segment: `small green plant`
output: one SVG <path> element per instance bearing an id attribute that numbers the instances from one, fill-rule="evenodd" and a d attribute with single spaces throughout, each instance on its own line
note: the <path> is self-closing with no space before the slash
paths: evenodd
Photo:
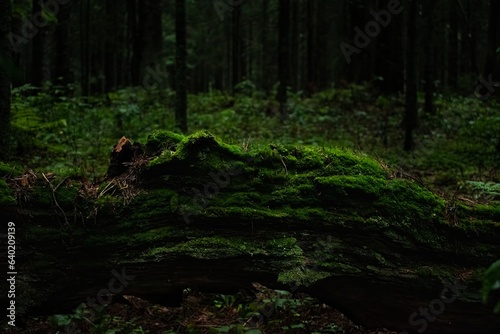
<path id="1" fill-rule="evenodd" d="M 148 333 L 143 330 L 141 326 L 137 326 L 135 322 L 136 319 L 124 320 L 120 317 L 113 317 L 105 314 L 106 307 L 101 306 L 96 309 L 95 317 L 92 317 L 92 313 L 84 303 L 75 309 L 74 313 L 65 315 L 57 314 L 51 317 L 51 321 L 54 326 L 66 330 L 73 324 L 72 329 L 73 331 L 76 327 L 76 323 L 81 321 L 86 322 L 91 334 L 111 334 L 120 333 L 143 334 Z"/>
<path id="2" fill-rule="evenodd" d="M 486 271 L 483 278 L 483 287 L 482 292 L 483 302 L 487 302 L 491 298 L 493 293 L 500 291 L 500 260 L 498 260 L 489 267 Z M 500 299 L 496 305 L 494 309 L 494 313 L 500 313 Z"/>
<path id="3" fill-rule="evenodd" d="M 500 183 L 489 182 L 473 181 L 465 181 L 465 187 L 470 190 L 473 196 L 477 199 L 484 199 L 489 200 L 494 199 L 500 197 Z"/>

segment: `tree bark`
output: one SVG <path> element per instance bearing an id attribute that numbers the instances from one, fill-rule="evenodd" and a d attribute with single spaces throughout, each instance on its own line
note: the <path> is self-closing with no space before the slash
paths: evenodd
<path id="1" fill-rule="evenodd" d="M 231 89 L 234 93 L 235 86 L 241 81 L 241 66 L 242 62 L 241 57 L 242 57 L 241 38 L 241 26 L 240 22 L 241 14 L 241 9 L 239 5 L 233 8 L 231 18 L 231 40 L 232 38 L 231 47 L 231 52 L 232 58 L 231 62 L 232 66 L 232 85 Z"/>
<path id="2" fill-rule="evenodd" d="M 176 127 L 185 134 L 187 131 L 187 61 L 186 38 L 186 25 L 185 0 L 176 0 L 176 85 L 176 105 L 175 113 Z"/>
<path id="3" fill-rule="evenodd" d="M 1 185 L 0 209 L 16 224 L 17 315 L 64 313 L 86 300 L 91 304 L 110 302 L 110 295 L 131 294 L 165 306 L 179 303 L 181 290 L 188 287 L 223 293 L 233 292 L 257 282 L 272 287 L 306 292 L 337 308 L 360 324 L 370 328 L 386 328 L 397 331 L 423 331 L 430 333 L 497 333 L 500 328 L 500 318 L 492 314 L 493 304 L 483 305 L 480 295 L 482 271 L 497 259 L 500 249 L 500 214 L 494 206 L 469 206 L 462 202 L 444 200 L 410 178 L 396 178 L 394 172 L 368 158 L 340 149 L 270 145 L 247 151 L 221 142 L 205 131 L 187 137 L 163 131 L 151 134 L 145 146 L 133 145 L 123 137 L 112 154 L 114 164 L 122 164 L 122 168 L 111 168 L 106 179 L 97 184 L 29 172 L 15 177 L 9 184 L 16 192 L 7 196 L 8 189 Z M 17 205 L 6 198 L 18 198 Z M 8 294 L 1 294 L 2 303 Z"/>
<path id="4" fill-rule="evenodd" d="M 69 25 L 70 7 L 67 5 L 61 5 L 57 14 L 57 25 L 55 29 L 55 48 L 54 71 L 54 82 L 63 85 L 69 84 L 72 80 L 69 61 L 70 61 L 69 38 Z M 85 65 L 89 67 L 89 64 Z"/>
<path id="5" fill-rule="evenodd" d="M 12 62 L 12 50 L 9 35 L 11 33 L 12 5 L 11 1 L 7 0 L 2 0 L 0 3 L 0 134 L 0 147 L 3 147 L 0 151 L 0 160 L 5 160 L 9 157 L 10 139 L 10 108 L 11 94 L 12 72 L 13 63 Z"/>
<path id="6" fill-rule="evenodd" d="M 37 87 L 41 87 L 43 83 L 44 64 L 45 54 L 45 27 L 38 27 L 38 33 L 33 37 L 32 54 L 32 72 L 31 74 L 32 78 L 31 82 L 33 86 Z M 42 5 L 43 1 L 37 0 L 32 0 L 32 14 L 35 15 L 39 14 L 42 10 Z"/>
<path id="7" fill-rule="evenodd" d="M 500 43 L 500 25 L 498 21 L 498 14 L 500 11 L 500 1 L 490 0 L 488 32 L 487 55 L 484 68 L 482 73 L 484 78 L 488 78 L 491 74 L 494 82 L 499 81 L 500 77 L 500 67 L 498 64 L 500 57 L 500 51 L 498 51 Z"/>
<path id="8" fill-rule="evenodd" d="M 290 19 L 290 5 L 289 0 L 279 0 L 279 21 L 278 28 L 279 32 L 278 51 L 278 77 L 279 85 L 276 98 L 280 106 L 280 116 L 281 120 L 285 120 L 288 116 L 287 103 L 287 87 L 289 83 L 289 51 L 290 37 L 289 33 Z"/>
<path id="9" fill-rule="evenodd" d="M 425 26 L 425 41 L 423 42 L 424 62 L 424 81 L 425 111 L 430 114 L 435 114 L 434 103 L 433 101 L 435 88 L 434 83 L 434 61 L 435 53 L 433 33 L 433 9 L 435 2 L 431 0 L 425 0 L 424 4 Z M 456 60 L 449 65 L 450 87 L 456 88 L 457 74 L 457 69 L 458 65 L 457 60 L 458 55 L 456 54 L 458 49 L 456 37 L 458 25 L 450 25 L 450 46 L 451 52 L 449 52 L 449 61 Z M 455 14 L 449 14 L 456 20 L 456 11 Z M 451 86 L 451 82 L 455 83 Z M 452 37 L 454 34 L 455 40 Z"/>
<path id="10" fill-rule="evenodd" d="M 408 8 L 406 29 L 405 62 L 405 112 L 403 121 L 405 132 L 404 147 L 402 148 L 406 151 L 410 151 L 414 149 L 413 131 L 417 125 L 417 80 L 415 54 L 416 50 L 416 45 L 415 41 L 416 33 L 416 10 L 417 12 L 416 1 L 407 0 Z"/>

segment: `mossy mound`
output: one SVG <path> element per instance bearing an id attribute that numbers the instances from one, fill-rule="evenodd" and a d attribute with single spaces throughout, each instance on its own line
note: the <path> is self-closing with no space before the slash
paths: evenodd
<path id="1" fill-rule="evenodd" d="M 145 179 L 155 179 L 155 186 L 164 188 L 171 200 L 159 194 L 149 199 L 152 207 L 158 207 L 157 201 L 160 197 L 167 214 L 176 213 L 181 216 L 187 214 L 191 216 L 200 215 L 207 218 L 228 220 L 240 218 L 255 220 L 321 220 L 326 222 L 332 219 L 331 210 L 350 212 L 364 220 L 374 216 L 387 216 L 393 218 L 393 223 L 400 224 L 402 220 L 412 219 L 420 224 L 444 222 L 444 201 L 428 190 L 407 179 L 391 179 L 387 171 L 377 162 L 367 156 L 336 148 L 300 147 L 277 145 L 262 146 L 248 150 L 225 144 L 207 132 L 203 131 L 184 137 L 165 131 L 151 135 L 145 147 L 165 147 L 152 158 L 144 175 Z"/>

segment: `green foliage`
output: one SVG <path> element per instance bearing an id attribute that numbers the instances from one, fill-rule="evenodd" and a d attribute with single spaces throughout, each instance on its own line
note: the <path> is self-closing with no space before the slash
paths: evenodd
<path id="1" fill-rule="evenodd" d="M 16 200 L 12 191 L 5 180 L 0 178 L 0 207 L 5 206 L 15 205 L 16 204 Z"/>
<path id="2" fill-rule="evenodd" d="M 482 199 L 491 200 L 495 198 L 500 198 L 500 183 L 489 182 L 475 181 L 466 181 L 464 186 L 468 188 L 469 192 L 477 199 Z"/>
<path id="3" fill-rule="evenodd" d="M 96 309 L 95 317 L 92 317 L 92 313 L 88 308 L 86 304 L 82 304 L 77 308 L 75 309 L 73 314 L 64 315 L 58 314 L 51 316 L 50 320 L 55 327 L 67 329 L 71 324 L 73 328 L 78 328 L 78 323 L 84 323 L 85 328 L 90 328 L 86 332 L 94 334 L 109 334 L 122 333 L 141 334 L 145 333 L 142 328 L 135 323 L 136 319 L 125 320 L 119 317 L 113 317 L 105 314 L 106 307 L 101 306 Z"/>
<path id="4" fill-rule="evenodd" d="M 494 263 L 488 268 L 484 274 L 483 281 L 483 287 L 482 292 L 483 300 L 486 304 L 493 292 L 498 292 L 500 289 L 500 260 Z M 500 313 L 500 301 L 498 301 L 494 309 L 495 313 Z"/>

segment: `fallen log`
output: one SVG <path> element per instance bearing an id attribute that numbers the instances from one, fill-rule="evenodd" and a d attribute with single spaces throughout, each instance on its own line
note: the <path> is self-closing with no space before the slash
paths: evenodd
<path id="1" fill-rule="evenodd" d="M 472 205 L 439 197 L 414 179 L 400 177 L 386 166 L 366 156 L 337 148 L 297 147 L 278 145 L 261 146 L 248 150 L 223 143 L 204 131 L 186 137 L 160 130 L 150 135 L 145 146 L 131 145 L 125 137 L 120 140 L 120 152 L 115 150 L 108 175 L 95 185 L 80 179 L 30 172 L 12 178 L 8 186 L 0 184 L 0 206 L 16 229 L 16 307 L 17 315 L 67 313 L 84 301 L 96 305 L 109 302 L 113 295 L 132 295 L 165 305 L 179 304 L 182 290 L 188 287 L 225 293 L 251 287 L 254 281 L 270 287 L 306 292 L 337 308 L 365 327 L 390 329 L 404 332 L 449 333 L 497 333 L 500 328 L 500 316 L 492 314 L 493 304 L 484 305 L 481 300 L 481 279 L 485 269 L 500 256 L 500 205 Z"/>

